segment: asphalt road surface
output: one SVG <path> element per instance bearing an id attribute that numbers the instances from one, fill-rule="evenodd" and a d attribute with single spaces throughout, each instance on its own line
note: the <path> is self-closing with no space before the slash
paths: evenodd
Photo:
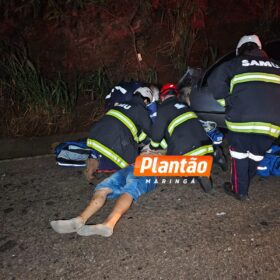
<path id="1" fill-rule="evenodd" d="M 61 235 L 53 231 L 49 224 L 49 220 L 75 217 L 85 206 L 92 192 L 91 188 L 86 182 L 81 169 L 57 167 L 52 155 L 34 158 L 0 161 L 0 207 L 1 213 L 0 254 L 0 278 L 4 280 L 21 279 L 25 280 L 34 279 L 98 279 L 216 279 L 280 279 L 280 177 L 271 177 L 265 180 L 257 176 L 253 181 L 250 193 L 250 201 L 240 202 L 224 194 L 221 185 L 229 176 L 228 172 L 222 172 L 218 166 L 214 166 L 213 175 L 215 187 L 211 193 L 204 193 L 198 184 L 169 183 L 161 184 L 152 192 L 141 197 L 118 223 L 112 236 L 108 238 L 98 236 L 82 237 L 74 233 Z M 101 223 L 113 207 L 113 201 L 109 201 L 104 207 L 88 224 Z"/>

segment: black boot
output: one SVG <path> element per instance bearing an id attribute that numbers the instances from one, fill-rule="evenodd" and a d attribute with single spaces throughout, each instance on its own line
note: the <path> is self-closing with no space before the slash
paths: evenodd
<path id="1" fill-rule="evenodd" d="M 232 184 L 230 182 L 226 182 L 223 184 L 223 188 L 226 194 L 231 196 L 238 200 L 243 201 L 248 201 L 249 199 L 249 198 L 248 194 L 241 194 L 233 192 Z"/>
<path id="2" fill-rule="evenodd" d="M 205 192 L 207 193 L 208 192 L 212 190 L 213 188 L 213 186 L 211 178 L 205 177 L 196 177 L 197 180 L 204 191 Z"/>
<path id="3" fill-rule="evenodd" d="M 214 152 L 213 155 L 213 162 L 219 165 L 224 172 L 228 170 L 228 163 L 225 155 L 224 154 L 224 153 L 221 147 L 216 147 Z"/>

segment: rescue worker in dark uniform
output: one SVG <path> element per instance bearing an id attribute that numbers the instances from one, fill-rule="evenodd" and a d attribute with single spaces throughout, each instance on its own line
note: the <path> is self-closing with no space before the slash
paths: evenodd
<path id="1" fill-rule="evenodd" d="M 178 101 L 178 96 L 179 92 L 175 84 L 170 83 L 163 86 L 160 91 L 160 96 L 161 104 L 159 105 L 156 118 L 152 128 L 152 133 L 150 145 L 151 149 L 157 149 L 161 146 L 163 149 L 167 149 L 166 155 L 180 155 L 199 156 L 213 153 L 213 147 L 209 138 L 194 112 L 190 111 L 189 107 L 184 103 Z M 207 187 L 200 181 L 205 191 L 208 191 L 212 186 L 207 178 Z"/>
<path id="2" fill-rule="evenodd" d="M 87 146 L 93 150 L 92 157 L 88 159 L 87 166 L 86 175 L 89 181 L 93 180 L 93 175 L 97 169 L 103 169 L 102 165 L 110 166 L 110 169 L 121 169 L 133 163 L 138 155 L 138 144 L 144 140 L 146 136 L 151 134 L 151 127 L 152 123 L 146 105 L 151 102 L 153 97 L 150 89 L 146 87 L 141 87 L 136 90 L 131 101 L 116 104 L 97 122 L 91 128 L 87 142 Z"/>
<path id="3" fill-rule="evenodd" d="M 160 98 L 162 103 L 159 105 L 156 118 L 153 126 L 151 140 L 151 148 L 157 148 L 160 146 L 163 148 L 167 148 L 167 155 L 205 155 L 213 152 L 213 147 L 210 140 L 204 130 L 195 113 L 189 110 L 188 106 L 177 99 L 178 93 L 177 87 L 173 84 L 168 84 L 163 86 L 160 92 Z"/>
<path id="4" fill-rule="evenodd" d="M 105 96 L 105 109 L 108 110 L 112 108 L 115 104 L 115 103 L 126 102 L 131 100 L 133 96 L 133 94 L 138 88 L 143 87 L 146 85 L 142 82 L 138 81 L 121 81 L 115 86 L 111 89 L 110 93 Z"/>
<path id="5" fill-rule="evenodd" d="M 156 116 L 157 106 L 157 102 L 159 98 L 159 91 L 158 87 L 153 84 L 141 82 L 139 81 L 135 81 L 131 80 L 133 81 L 122 81 L 112 88 L 109 94 L 105 96 L 105 109 L 106 111 L 110 109 L 117 103 L 121 103 L 130 101 L 133 97 L 135 91 L 139 88 L 144 87 L 148 87 L 152 92 L 153 98 L 149 104 L 147 104 L 147 108 L 150 113 L 150 116 L 153 121 Z"/>
<path id="6" fill-rule="evenodd" d="M 266 53 L 262 50 L 262 45 L 257 35 L 247 35 L 242 37 L 238 43 L 236 50 L 236 57 L 218 66 L 208 78 L 208 84 L 216 100 L 220 103 L 225 105 L 225 112 L 226 124 L 229 131 L 228 135 L 228 139 L 231 158 L 231 183 L 228 182 L 224 184 L 225 192 L 239 200 L 247 200 L 250 182 L 255 174 L 258 163 L 263 157 L 265 153 L 271 146 L 275 139 L 279 138 L 280 130 L 280 112 L 279 108 L 280 100 L 280 67 L 279 63 L 269 58 Z"/>

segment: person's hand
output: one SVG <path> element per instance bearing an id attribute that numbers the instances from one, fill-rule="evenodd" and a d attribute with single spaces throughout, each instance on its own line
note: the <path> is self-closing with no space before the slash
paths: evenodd
<path id="1" fill-rule="evenodd" d="M 150 149 L 150 145 L 148 144 L 146 144 L 141 150 L 141 154 L 145 153 L 143 154 L 148 154 L 151 153 L 149 152 L 153 150 Z"/>
<path id="2" fill-rule="evenodd" d="M 98 167 L 99 163 L 97 159 L 89 158 L 88 158 L 86 162 L 86 168 L 84 172 L 86 178 L 89 183 L 93 183 L 94 177 L 95 179 L 95 175 L 94 175 Z"/>
<path id="3" fill-rule="evenodd" d="M 88 169 L 87 168 L 84 170 L 84 174 L 86 178 L 86 179 L 90 185 L 91 184 L 92 184 L 95 177 L 94 175 L 94 171 L 93 173 Z"/>

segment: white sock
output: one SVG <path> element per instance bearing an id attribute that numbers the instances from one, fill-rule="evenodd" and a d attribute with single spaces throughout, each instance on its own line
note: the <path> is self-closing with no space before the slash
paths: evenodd
<path id="1" fill-rule="evenodd" d="M 75 232 L 84 225 L 84 223 L 81 217 L 77 217 L 72 219 L 66 220 L 61 220 L 51 221 L 50 224 L 53 229 L 58 233 L 62 233 L 60 234 L 66 233 L 70 233 Z"/>
<path id="2" fill-rule="evenodd" d="M 77 230 L 77 234 L 83 236 L 100 235 L 106 237 L 108 237 L 112 235 L 113 233 L 113 229 L 105 225 L 101 224 L 96 224 L 98 225 L 85 225 Z"/>

